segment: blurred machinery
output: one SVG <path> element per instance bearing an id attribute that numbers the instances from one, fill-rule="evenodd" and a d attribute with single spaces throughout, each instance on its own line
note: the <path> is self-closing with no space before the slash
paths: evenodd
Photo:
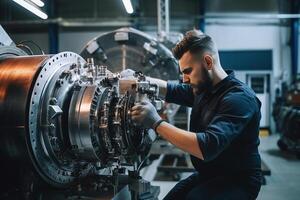
<path id="1" fill-rule="evenodd" d="M 300 136 L 299 132 L 300 126 L 300 82 L 299 80 L 287 88 L 287 84 L 283 84 L 282 88 L 282 92 L 280 95 L 278 89 L 276 96 L 276 100 L 273 106 L 273 116 L 276 123 L 276 127 L 277 131 L 281 133 L 281 136 L 278 142 L 278 146 L 279 146 L 281 150 L 289 151 L 295 153 L 300 159 Z"/>
<path id="2" fill-rule="evenodd" d="M 71 52 L 64 52 L 54 55 L 23 56 L 26 54 L 13 44 L 6 45 L 2 42 L 0 49 L 0 130 L 1 186 L 0 199 L 101 199 L 100 194 L 106 198 L 123 199 L 157 199 L 159 188 L 151 185 L 139 176 L 139 172 L 156 136 L 152 130 L 147 130 L 132 123 L 130 117 L 130 109 L 136 103 L 142 100 L 147 100 L 152 102 L 159 111 L 162 107 L 162 103 L 158 98 L 158 87 L 147 82 L 141 73 L 136 73 L 136 80 L 129 92 L 121 89 L 122 82 L 117 74 L 111 73 L 106 67 L 94 63 L 93 59 L 87 59 L 88 63 L 80 56 Z M 114 59 L 106 58 L 117 65 Z M 8 39 L 1 36 L 0 41 Z"/>
<path id="3" fill-rule="evenodd" d="M 159 42 L 154 38 L 142 32 L 132 28 L 123 28 L 103 34 L 90 41 L 82 51 L 80 55 L 84 58 L 88 58 L 93 57 L 96 64 L 102 65 L 106 65 L 111 72 L 119 72 L 128 68 L 137 71 L 141 71 L 145 75 L 166 80 L 178 80 L 178 65 L 171 52 L 166 46 Z"/>

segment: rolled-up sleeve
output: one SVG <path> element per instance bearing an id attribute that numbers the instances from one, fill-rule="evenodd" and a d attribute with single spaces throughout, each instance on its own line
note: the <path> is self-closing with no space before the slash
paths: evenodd
<path id="1" fill-rule="evenodd" d="M 242 92 L 234 92 L 234 93 L 227 95 L 221 100 L 219 109 L 217 110 L 215 115 L 205 131 L 196 133 L 198 142 L 204 158 L 204 161 L 210 161 L 217 157 L 221 152 L 225 150 L 236 137 L 241 134 L 248 123 L 252 118 L 255 112 L 257 112 L 258 106 L 256 101 L 254 97 L 249 96 Z"/>
<path id="2" fill-rule="evenodd" d="M 194 98 L 193 92 L 191 86 L 187 84 L 183 84 L 175 83 L 168 81 L 167 84 L 167 91 L 165 99 L 167 103 L 173 103 L 185 106 L 191 107 L 193 106 Z"/>

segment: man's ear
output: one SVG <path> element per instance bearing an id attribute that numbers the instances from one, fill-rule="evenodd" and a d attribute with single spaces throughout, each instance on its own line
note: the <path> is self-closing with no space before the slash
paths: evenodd
<path id="1" fill-rule="evenodd" d="M 207 54 L 205 56 L 204 54 L 204 59 L 206 64 L 206 68 L 207 70 L 211 70 L 213 66 L 213 59 L 211 55 Z"/>

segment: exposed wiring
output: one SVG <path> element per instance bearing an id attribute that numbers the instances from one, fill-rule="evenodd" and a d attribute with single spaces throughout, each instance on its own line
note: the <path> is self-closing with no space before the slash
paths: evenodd
<path id="1" fill-rule="evenodd" d="M 141 169 L 146 160 L 150 157 L 148 156 L 146 156 L 143 161 L 139 164 L 137 168 L 137 171 L 138 173 Z"/>
<path id="2" fill-rule="evenodd" d="M 33 44 L 37 49 L 38 47 L 38 50 L 42 53 L 40 54 L 45 55 L 44 51 L 41 49 L 39 45 L 38 45 L 34 42 L 30 40 L 22 40 L 24 41 L 20 41 L 18 44 L 18 45 L 22 44 L 20 45 L 25 45 L 25 43 L 28 43 Z M 28 47 L 27 44 L 26 46 Z"/>
<path id="3" fill-rule="evenodd" d="M 33 52 L 29 46 L 22 44 L 17 44 L 16 46 L 20 48 L 24 48 L 27 52 L 29 52 L 30 55 L 33 55 Z"/>

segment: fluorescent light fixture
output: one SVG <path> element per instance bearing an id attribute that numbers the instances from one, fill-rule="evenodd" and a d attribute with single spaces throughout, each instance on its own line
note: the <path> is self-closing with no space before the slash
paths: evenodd
<path id="1" fill-rule="evenodd" d="M 40 0 L 31 0 L 31 2 L 32 2 L 37 5 L 37 6 L 42 7 L 44 6 L 44 2 Z"/>
<path id="2" fill-rule="evenodd" d="M 123 3 L 127 13 L 130 14 L 134 13 L 133 12 L 133 8 L 131 2 L 131 0 L 122 0 Z"/>
<path id="3" fill-rule="evenodd" d="M 46 14 L 43 12 L 38 8 L 28 2 L 24 0 L 12 0 L 15 2 L 31 12 L 43 19 L 47 19 L 48 18 L 47 14 Z"/>

